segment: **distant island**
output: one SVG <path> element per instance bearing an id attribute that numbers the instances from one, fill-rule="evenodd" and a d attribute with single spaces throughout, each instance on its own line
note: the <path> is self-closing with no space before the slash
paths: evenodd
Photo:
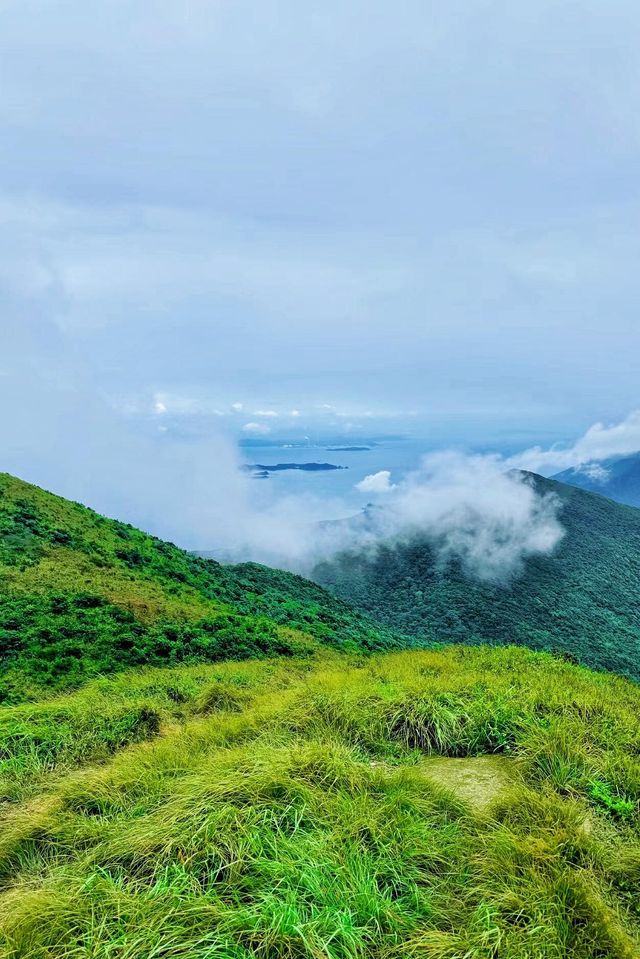
<path id="1" fill-rule="evenodd" d="M 368 446 L 334 446 L 330 447 L 326 447 L 327 451 L 347 452 L 351 452 L 370 451 L 372 447 Z"/>
<path id="2" fill-rule="evenodd" d="M 254 464 L 247 464 L 242 467 L 245 471 L 250 472 L 255 476 L 259 476 L 263 477 L 267 474 L 274 472 L 278 472 L 290 470 L 294 470 L 311 472 L 324 471 L 343 470 L 348 469 L 348 467 L 327 463 L 279 463 L 274 465 Z"/>

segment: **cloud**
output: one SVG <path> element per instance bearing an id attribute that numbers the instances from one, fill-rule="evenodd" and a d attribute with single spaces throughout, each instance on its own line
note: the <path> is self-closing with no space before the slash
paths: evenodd
<path id="1" fill-rule="evenodd" d="M 565 534 L 558 518 L 559 501 L 551 494 L 540 494 L 524 474 L 505 470 L 499 456 L 467 456 L 453 452 L 442 452 L 425 457 L 420 468 L 390 490 L 384 506 L 368 513 L 367 523 L 349 524 L 343 544 L 333 543 L 333 549 L 376 551 L 383 542 L 387 546 L 420 541 L 427 542 L 433 549 L 436 563 L 442 565 L 457 561 L 467 574 L 486 581 L 505 582 L 519 575 L 528 557 L 550 554 Z"/>
<path id="2" fill-rule="evenodd" d="M 390 492 L 395 489 L 395 485 L 391 483 L 391 473 L 387 470 L 382 470 L 367 476 L 363 480 L 356 484 L 356 488 L 365 493 L 380 494 L 385 494 Z"/>
<path id="3" fill-rule="evenodd" d="M 279 415 L 275 410 L 271 409 L 264 410 L 260 409 L 254 411 L 253 415 L 261 417 L 270 418 L 277 418 Z"/>
<path id="4" fill-rule="evenodd" d="M 270 427 L 265 424 L 263 424 L 251 421 L 244 424 L 242 428 L 243 432 L 256 435 L 265 435 L 271 432 Z"/>
<path id="5" fill-rule="evenodd" d="M 605 468 L 598 463 L 594 462 L 581 465 L 575 468 L 575 471 L 581 473 L 594 482 L 602 483 L 606 483 L 610 475 L 610 471 Z"/>
<path id="6" fill-rule="evenodd" d="M 441 4 L 409 0 L 400 14 L 389 4 L 330 0 L 308 18 L 297 3 L 115 2 L 97 19 L 87 3 L 31 1 L 2 3 L 3 129 L 10 131 L 0 159 L 2 229 L 17 243 L 21 231 L 31 236 L 40 267 L 28 280 L 36 287 L 55 279 L 62 295 L 54 316 L 92 358 L 93 373 L 104 388 L 149 396 L 157 383 L 186 391 L 227 377 L 218 405 L 243 394 L 249 410 L 263 400 L 250 392 L 256 373 L 275 384 L 269 402 L 281 407 L 291 395 L 306 409 L 325 396 L 347 411 L 355 398 L 373 409 L 389 400 L 425 410 L 425 423 L 457 442 L 474 442 L 482 425 L 510 445 L 525 429 L 573 431 L 605 409 L 624 409 L 634 402 L 638 379 L 628 357 L 640 349 L 637 203 L 632 195 L 640 141 L 635 99 L 640 69 L 634 46 L 640 15 L 638 3 L 582 4 L 579 19 L 550 0 L 532 4 Z M 598 70 L 593 71 L 593 39 L 604 36 Z M 34 20 L 48 43 L 33 43 Z M 394 82 L 380 83 L 383 64 Z M 248 37 L 247 18 L 259 24 Z"/>
<path id="7" fill-rule="evenodd" d="M 576 441 L 567 447 L 555 446 L 545 449 L 537 445 L 508 459 L 508 465 L 548 475 L 568 468 L 584 466 L 596 461 L 620 455 L 630 454 L 640 450 L 640 410 L 634 410 L 624 419 L 617 423 L 606 425 L 600 422 L 594 424 Z"/>
<path id="8" fill-rule="evenodd" d="M 243 411 L 244 407 L 242 403 L 240 402 L 235 402 L 231 404 L 231 409 L 236 413 L 240 413 Z"/>

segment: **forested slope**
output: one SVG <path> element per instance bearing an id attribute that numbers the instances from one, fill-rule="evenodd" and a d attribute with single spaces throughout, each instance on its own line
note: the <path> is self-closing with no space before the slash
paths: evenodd
<path id="1" fill-rule="evenodd" d="M 508 583 L 487 583 L 464 574 L 454 563 L 442 569 L 429 542 L 417 538 L 408 543 L 383 542 L 374 553 L 348 552 L 318 566 L 313 574 L 316 581 L 375 618 L 381 624 L 424 641 L 514 643 L 560 652 L 593 666 L 640 678 L 640 511 L 555 481 L 531 476 L 540 491 L 554 493 L 560 500 L 559 518 L 567 534 L 551 555 L 528 559 L 523 575 Z"/>

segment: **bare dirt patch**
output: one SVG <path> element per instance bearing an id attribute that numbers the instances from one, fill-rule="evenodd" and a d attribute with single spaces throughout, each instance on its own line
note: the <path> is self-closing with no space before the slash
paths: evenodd
<path id="1" fill-rule="evenodd" d="M 515 772 L 512 759 L 504 756 L 485 755 L 476 757 L 454 758 L 437 756 L 426 758 L 420 766 L 428 778 L 450 790 L 457 796 L 478 811 L 485 811 L 492 802 L 505 790 L 512 786 L 515 780 Z"/>

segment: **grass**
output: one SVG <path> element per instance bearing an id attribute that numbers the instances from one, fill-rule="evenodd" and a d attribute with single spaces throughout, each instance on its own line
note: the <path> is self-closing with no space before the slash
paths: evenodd
<path id="1" fill-rule="evenodd" d="M 138 670 L 92 681 L 75 693 L 0 709 L 0 747 L 3 800 L 0 835 L 0 956 L 4 959 L 178 959 L 370 959 L 632 959 L 640 954 L 640 727 L 640 689 L 630 682 L 519 648 L 451 647 L 439 650 L 363 656 L 320 651 L 307 657 Z M 496 757 L 501 771 L 488 804 L 469 801 L 457 781 L 469 777 L 475 757 Z"/>

